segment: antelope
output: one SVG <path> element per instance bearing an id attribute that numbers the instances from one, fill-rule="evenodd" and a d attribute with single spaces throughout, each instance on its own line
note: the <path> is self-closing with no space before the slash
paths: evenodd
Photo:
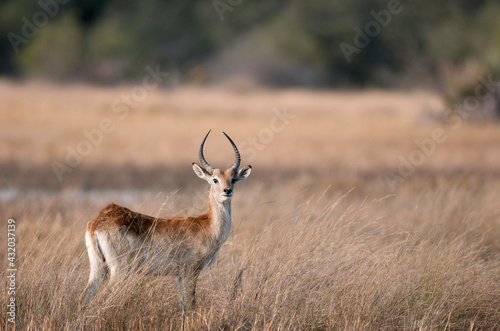
<path id="1" fill-rule="evenodd" d="M 231 203 L 235 183 L 248 177 L 252 169 L 250 165 L 239 169 L 241 158 L 236 145 L 228 135 L 224 133 L 234 149 L 235 162 L 232 167 L 224 171 L 211 166 L 205 159 L 203 152 L 205 142 L 211 131 L 208 131 L 200 146 L 199 155 L 201 166 L 193 162 L 192 166 L 196 175 L 210 184 L 208 211 L 196 217 L 171 217 L 161 218 L 145 215 L 115 204 L 110 204 L 100 211 L 97 217 L 88 223 L 85 236 L 90 265 L 90 274 L 88 284 L 90 299 L 97 289 L 105 280 L 109 271 L 109 283 L 114 283 L 130 274 L 165 275 L 173 275 L 177 281 L 181 311 L 185 314 L 194 306 L 197 280 L 202 271 L 214 263 L 223 244 L 228 237 L 231 227 Z"/>

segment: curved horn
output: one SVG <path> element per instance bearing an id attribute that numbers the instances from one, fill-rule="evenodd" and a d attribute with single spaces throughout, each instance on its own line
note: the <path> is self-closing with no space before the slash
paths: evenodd
<path id="1" fill-rule="evenodd" d="M 224 132 L 223 132 L 224 134 L 228 139 L 232 145 L 235 153 L 235 162 L 233 166 L 230 168 L 234 170 L 234 171 L 238 171 L 240 165 L 241 159 L 240 153 L 239 152 L 235 144 L 229 136 Z"/>
<path id="2" fill-rule="evenodd" d="M 205 159 L 203 154 L 203 150 L 204 144 L 207 138 L 211 131 L 210 129 L 202 141 L 199 151 L 199 156 L 201 164 L 205 169 L 205 170 L 211 174 L 213 174 L 213 172 L 215 169 L 215 168 L 208 164 L 208 163 Z"/>

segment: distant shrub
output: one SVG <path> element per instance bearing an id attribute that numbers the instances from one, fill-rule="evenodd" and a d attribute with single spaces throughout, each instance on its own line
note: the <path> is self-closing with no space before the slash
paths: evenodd
<path id="1" fill-rule="evenodd" d="M 37 37 L 32 39 L 21 51 L 17 58 L 17 62 L 23 74 L 30 76 L 41 76 L 58 79 L 76 76 L 81 68 L 82 58 L 82 31 L 74 15 L 70 13 L 63 14 L 59 19 L 39 29 Z"/>

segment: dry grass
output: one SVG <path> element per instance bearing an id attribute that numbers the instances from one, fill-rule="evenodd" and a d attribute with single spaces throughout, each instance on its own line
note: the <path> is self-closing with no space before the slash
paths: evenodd
<path id="1" fill-rule="evenodd" d="M 494 330 L 500 328 L 500 215 L 499 128 L 497 124 L 482 125 L 462 123 L 457 127 L 434 120 L 441 102 L 429 92 L 366 92 L 251 91 L 240 93 L 186 88 L 172 91 L 154 91 L 122 121 L 111 110 L 111 103 L 133 87 L 97 88 L 86 86 L 54 86 L 32 83 L 19 85 L 0 81 L 2 103 L 0 129 L 0 227 L 5 230 L 8 217 L 17 219 L 17 330 L 123 330 L 180 329 L 181 317 L 174 281 L 168 277 L 132 278 L 117 291 L 106 287 L 85 307 L 79 302 L 89 273 L 83 234 L 85 225 L 107 202 L 114 201 L 153 215 L 194 214 L 203 211 L 206 185 L 195 177 L 188 165 L 197 158 L 198 143 L 209 128 L 215 129 L 205 148 L 208 161 L 223 166 L 232 159 L 232 151 L 219 131 L 226 130 L 240 147 L 271 125 L 272 109 L 286 107 L 295 117 L 260 150 L 243 153 L 243 162 L 254 165 L 252 176 L 237 186 L 233 204 L 233 230 L 214 267 L 200 277 L 197 309 L 186 319 L 186 329 L 281 330 L 477 329 Z M 103 117 L 112 119 L 117 127 L 60 183 L 50 167 L 53 161 L 64 162 L 66 146 L 75 147 L 84 137 L 82 130 L 96 128 Z M 436 127 L 445 131 L 448 139 L 436 145 L 432 153 L 391 191 L 384 178 L 386 172 L 397 173 L 400 156 L 407 159 L 416 149 L 414 140 L 429 138 Z M 4 312 L 0 318 L 2 328 L 8 326 Z M 0 247 L 7 247 L 6 237 L 1 236 Z M 7 298 L 6 288 L 0 288 L 0 297 Z M 6 265 L 6 253 L 0 259 Z"/>

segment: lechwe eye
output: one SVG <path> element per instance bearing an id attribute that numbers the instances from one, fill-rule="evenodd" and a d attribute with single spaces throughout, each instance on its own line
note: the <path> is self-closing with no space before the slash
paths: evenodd
<path id="1" fill-rule="evenodd" d="M 213 181 L 216 185 L 219 181 L 217 180 L 219 179 L 214 178 Z"/>

